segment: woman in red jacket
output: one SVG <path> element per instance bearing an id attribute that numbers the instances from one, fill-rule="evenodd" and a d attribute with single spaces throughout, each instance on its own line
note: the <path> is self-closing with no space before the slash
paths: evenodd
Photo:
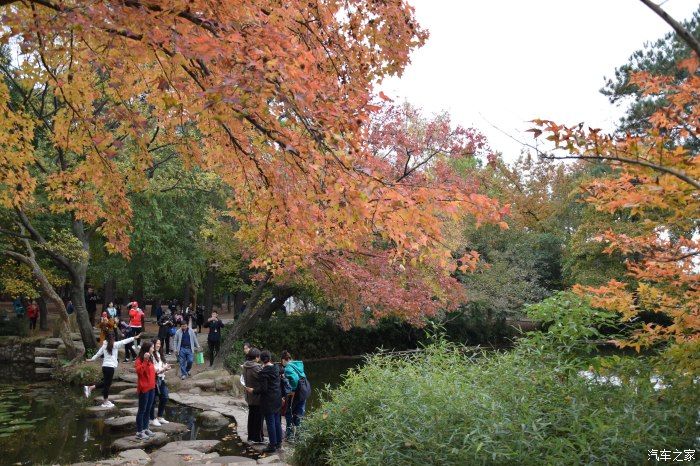
<path id="1" fill-rule="evenodd" d="M 36 325 L 39 314 L 39 307 L 34 299 L 32 300 L 27 310 L 27 314 L 30 321 L 30 329 L 36 329 Z"/>
<path id="2" fill-rule="evenodd" d="M 156 435 L 149 428 L 150 414 L 153 408 L 155 397 L 156 374 L 152 354 L 153 349 L 151 342 L 144 342 L 141 347 L 139 354 L 135 362 L 135 367 L 137 376 L 138 409 L 136 417 L 137 431 L 136 436 L 137 440 L 144 440 Z"/>

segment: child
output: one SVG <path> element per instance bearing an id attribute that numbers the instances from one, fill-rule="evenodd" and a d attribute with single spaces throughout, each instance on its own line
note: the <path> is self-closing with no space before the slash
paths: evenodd
<path id="1" fill-rule="evenodd" d="M 92 358 L 87 361 L 94 361 L 102 355 L 104 356 L 102 364 L 103 379 L 96 385 L 84 386 L 84 395 L 89 398 L 91 392 L 96 388 L 102 388 L 103 400 L 102 407 L 109 408 L 115 405 L 108 400 L 109 391 L 114 374 L 118 365 L 118 349 L 134 341 L 134 337 L 130 337 L 119 341 L 115 341 L 114 333 L 110 332 L 106 336 L 105 340 L 100 348 Z"/>
<path id="2" fill-rule="evenodd" d="M 147 341 L 142 344 L 138 357 L 136 358 L 135 367 L 137 376 L 138 409 L 136 417 L 137 431 L 136 440 L 144 440 L 156 435 L 149 428 L 150 415 L 152 411 L 155 396 L 156 374 L 154 365 L 152 361 L 153 355 L 153 347 L 151 343 Z"/>
<path id="3" fill-rule="evenodd" d="M 263 451 L 267 453 L 271 453 L 279 450 L 282 446 L 282 435 L 280 411 L 281 407 L 281 380 L 279 375 L 280 371 L 276 364 L 271 361 L 271 353 L 265 349 L 260 355 L 260 360 L 263 364 L 263 367 L 258 374 L 259 380 L 259 388 L 246 388 L 248 393 L 261 395 L 261 406 L 265 421 L 267 425 L 269 444 L 267 448 Z"/>

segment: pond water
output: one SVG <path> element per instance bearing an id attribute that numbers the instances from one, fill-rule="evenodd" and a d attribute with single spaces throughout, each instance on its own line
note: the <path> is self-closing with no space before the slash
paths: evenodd
<path id="1" fill-rule="evenodd" d="M 3 364 L 0 369 L 0 465 L 66 464 L 102 459 L 111 457 L 110 445 L 116 439 L 133 433 L 127 430 L 113 430 L 101 420 L 83 415 L 83 409 L 89 402 L 82 396 L 80 387 L 66 386 L 34 375 L 33 365 Z M 244 445 L 238 437 L 234 428 L 225 427 L 217 430 L 206 430 L 197 425 L 195 418 L 197 410 L 170 402 L 166 412 L 168 420 L 185 424 L 190 429 L 178 439 L 217 439 L 223 442 L 217 450 L 220 454 L 255 457 L 255 453 Z M 306 373 L 313 386 L 313 391 L 307 404 L 309 413 L 318 407 L 322 390 L 327 386 L 333 387 L 339 384 L 347 370 L 360 364 L 362 359 L 341 359 L 343 360 L 313 361 L 305 363 Z"/>

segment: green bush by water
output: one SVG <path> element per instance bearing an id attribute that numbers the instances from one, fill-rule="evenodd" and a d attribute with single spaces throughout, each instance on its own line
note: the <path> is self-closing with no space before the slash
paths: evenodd
<path id="1" fill-rule="evenodd" d="M 351 372 L 340 387 L 328 393 L 324 402 L 306 421 L 293 458 L 294 465 L 514 465 L 643 464 L 647 462 L 649 449 L 691 449 L 698 434 L 697 415 L 700 393 L 687 378 L 664 375 L 667 388 L 656 392 L 651 381 L 653 360 L 639 357 L 590 357 L 585 350 L 590 341 L 600 337 L 599 328 L 609 322 L 610 317 L 570 294 L 560 294 L 530 312 L 550 321 L 549 331 L 521 341 L 513 351 L 475 354 L 460 346 L 441 340 L 427 346 L 422 353 L 409 358 L 374 356 L 360 369 Z M 619 377 L 621 384 L 593 383 L 579 374 L 593 366 Z"/>
<path id="2" fill-rule="evenodd" d="M 0 336 L 18 336 L 23 337 L 29 335 L 29 323 L 27 318 L 18 318 L 13 316 L 6 320 L 0 320 Z"/>

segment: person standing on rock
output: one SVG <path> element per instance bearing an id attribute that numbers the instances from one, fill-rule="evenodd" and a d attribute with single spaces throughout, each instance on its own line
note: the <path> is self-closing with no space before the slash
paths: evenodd
<path id="1" fill-rule="evenodd" d="M 103 378 L 98 384 L 83 387 L 85 396 L 89 399 L 90 393 L 96 388 L 102 388 L 103 402 L 101 406 L 105 408 L 109 408 L 115 406 L 108 398 L 110 389 L 115 371 L 118 366 L 118 349 L 133 342 L 134 337 L 130 337 L 119 341 L 115 341 L 114 333 L 110 332 L 107 335 L 105 340 L 100 348 L 92 358 L 87 359 L 87 361 L 94 361 L 103 356 L 102 368 Z"/>
<path id="2" fill-rule="evenodd" d="M 136 436 L 137 440 L 145 440 L 156 435 L 149 428 L 149 423 L 155 397 L 156 375 L 155 367 L 153 363 L 153 347 L 151 343 L 147 341 L 142 344 L 138 357 L 136 358 L 135 367 L 137 376 L 138 409 L 136 417 L 137 432 Z"/>
<path id="3" fill-rule="evenodd" d="M 248 391 L 249 388 L 255 389 L 259 388 L 259 373 L 263 367 L 259 364 L 260 352 L 257 348 L 251 347 L 246 354 L 246 360 L 242 366 L 242 377 L 244 378 L 246 390 L 245 395 L 245 399 L 248 405 L 249 411 L 247 428 L 248 436 L 248 441 L 252 443 L 264 443 L 263 428 L 263 417 L 260 404 L 260 395 Z"/>
<path id="4" fill-rule="evenodd" d="M 204 323 L 204 306 L 200 304 L 201 305 L 197 305 L 195 313 L 195 322 L 198 329 L 198 332 L 201 333 L 202 331 L 202 327 Z M 214 311 L 213 310 L 212 315 Z"/>
<path id="5" fill-rule="evenodd" d="M 213 310 L 211 316 L 203 326 L 210 329 L 209 330 L 207 341 L 209 350 L 210 367 L 213 366 L 215 356 L 219 353 L 220 349 L 221 334 L 224 324 L 218 317 L 218 312 Z"/>
<path id="6" fill-rule="evenodd" d="M 142 310 L 138 307 L 138 303 L 135 301 L 129 304 L 130 308 L 129 312 L 131 332 L 133 334 L 141 334 L 143 330 L 143 324 L 144 314 Z M 140 339 L 136 339 L 137 346 L 137 350 L 140 343 Z"/>
<path id="7" fill-rule="evenodd" d="M 164 417 L 165 407 L 169 397 L 169 392 L 166 383 L 165 375 L 166 371 L 170 369 L 170 365 L 165 360 L 165 353 L 160 339 L 156 339 L 153 345 L 153 361 L 156 373 L 156 397 L 158 404 L 157 417 L 156 415 L 155 401 L 150 414 L 150 419 L 152 424 L 159 427 L 164 424 L 170 423 Z"/>
<path id="8" fill-rule="evenodd" d="M 174 347 L 180 367 L 182 380 L 190 376 L 190 372 L 194 359 L 194 350 L 201 348 L 198 342 L 197 337 L 193 329 L 188 326 L 187 322 L 184 319 L 174 337 Z"/>
<path id="9" fill-rule="evenodd" d="M 284 374 L 288 381 L 292 391 L 287 400 L 287 408 L 285 416 L 286 422 L 286 437 L 291 440 L 294 436 L 294 432 L 300 425 L 301 419 L 305 414 L 306 399 L 310 390 L 310 385 L 306 377 L 304 370 L 304 365 L 302 361 L 292 360 L 291 354 L 285 350 L 281 356 L 281 362 L 285 369 Z"/>
<path id="10" fill-rule="evenodd" d="M 134 338 L 130 342 L 125 345 L 125 358 L 123 362 L 126 363 L 130 362 L 130 358 L 136 360 L 137 355 L 133 347 Z M 135 336 L 141 334 L 132 333 L 132 327 L 122 320 L 119 324 L 119 329 L 125 337 L 130 337 Z"/>
<path id="11" fill-rule="evenodd" d="M 158 338 L 164 346 L 166 354 L 171 354 L 170 342 L 171 334 L 170 332 L 173 327 L 173 323 L 172 318 L 170 311 L 167 311 L 159 318 L 158 323 L 159 329 L 158 334 Z"/>
<path id="12" fill-rule="evenodd" d="M 269 443 L 267 447 L 263 452 L 270 453 L 277 451 L 282 447 L 282 433 L 280 412 L 282 403 L 280 372 L 278 366 L 272 362 L 270 352 L 265 350 L 260 353 L 260 360 L 263 366 L 258 374 L 259 382 L 259 388 L 246 387 L 246 391 L 250 394 L 261 394 L 260 404 L 267 427 Z"/>
<path id="13" fill-rule="evenodd" d="M 36 330 L 36 326 L 39 315 L 39 307 L 34 299 L 33 299 L 27 309 L 27 315 L 30 321 L 29 325 L 29 329 L 32 330 L 32 329 Z"/>

